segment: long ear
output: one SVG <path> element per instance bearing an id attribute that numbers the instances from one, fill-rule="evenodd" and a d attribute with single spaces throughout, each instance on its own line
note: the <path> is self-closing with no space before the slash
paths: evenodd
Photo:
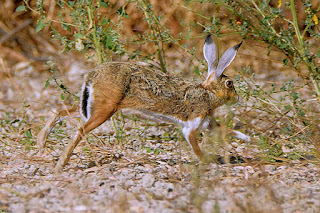
<path id="1" fill-rule="evenodd" d="M 242 42 L 237 45 L 228 49 L 222 56 L 220 60 L 219 61 L 216 72 L 215 73 L 215 79 L 219 78 L 222 74 L 224 71 L 230 64 L 234 59 L 238 50 L 240 47 L 242 43 Z"/>
<path id="2" fill-rule="evenodd" d="M 203 49 L 203 53 L 206 60 L 208 64 L 208 68 L 207 77 L 214 71 L 217 63 L 217 58 L 218 58 L 217 54 L 217 50 L 216 46 L 211 37 L 211 34 L 208 34 L 206 37 Z"/>

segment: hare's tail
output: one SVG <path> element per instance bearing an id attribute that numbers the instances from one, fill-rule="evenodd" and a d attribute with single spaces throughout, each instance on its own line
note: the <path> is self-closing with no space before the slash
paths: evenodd
<path id="1" fill-rule="evenodd" d="M 92 83 L 88 82 L 83 83 L 80 103 L 80 111 L 81 119 L 86 122 L 91 116 L 91 108 L 93 104 L 93 90 Z"/>

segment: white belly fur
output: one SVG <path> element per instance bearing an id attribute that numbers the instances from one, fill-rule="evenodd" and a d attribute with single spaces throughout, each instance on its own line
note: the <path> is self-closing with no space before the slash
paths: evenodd
<path id="1" fill-rule="evenodd" d="M 173 116 L 166 115 L 158 113 L 151 112 L 146 110 L 133 110 L 145 114 L 143 115 L 151 116 L 164 122 L 167 122 L 182 126 L 183 127 L 187 127 L 191 129 L 204 130 L 208 128 L 210 122 L 210 118 L 209 116 L 205 117 L 202 121 L 201 119 L 202 118 L 198 117 L 192 120 L 184 121 L 181 120 Z"/>

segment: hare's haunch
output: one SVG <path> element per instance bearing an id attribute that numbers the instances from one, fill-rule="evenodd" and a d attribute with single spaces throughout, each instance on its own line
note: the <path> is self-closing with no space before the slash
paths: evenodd
<path id="1" fill-rule="evenodd" d="M 237 100 L 237 95 L 232 82 L 227 76 L 223 75 L 224 70 L 233 60 L 241 43 L 228 49 L 222 56 L 218 62 L 218 59 L 216 47 L 209 34 L 206 38 L 203 49 L 204 56 L 208 64 L 208 72 L 206 80 L 202 84 L 186 81 L 180 78 L 170 76 L 160 71 L 153 70 L 144 66 L 132 63 L 115 62 L 111 63 L 105 63 L 93 69 L 86 75 L 84 83 L 82 87 L 79 111 L 84 124 L 70 141 L 64 151 L 57 164 L 56 169 L 60 171 L 69 159 L 74 149 L 84 135 L 99 126 L 112 116 L 117 110 L 127 108 L 137 110 L 143 113 L 154 116 L 162 120 L 171 122 L 181 126 L 183 135 L 192 148 L 199 159 L 203 158 L 202 153 L 198 145 L 196 138 L 196 134 L 197 130 L 210 129 L 217 125 L 213 115 L 214 110 L 221 105 L 233 103 Z M 46 137 L 49 127 L 53 125 L 53 121 L 58 116 L 67 113 L 64 111 L 54 117 L 39 134 L 38 143 L 40 149 L 44 148 Z"/>

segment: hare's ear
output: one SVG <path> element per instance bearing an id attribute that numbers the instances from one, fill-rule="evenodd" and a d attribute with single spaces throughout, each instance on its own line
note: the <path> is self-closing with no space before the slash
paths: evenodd
<path id="1" fill-rule="evenodd" d="M 223 54 L 219 61 L 216 72 L 215 73 L 214 79 L 216 79 L 220 77 L 226 68 L 227 67 L 229 66 L 234 59 L 238 50 L 240 47 L 242 43 L 242 42 L 237 45 L 230 48 Z"/>
<path id="2" fill-rule="evenodd" d="M 211 37 L 211 34 L 208 34 L 205 40 L 205 42 L 203 48 L 203 53 L 206 60 L 208 64 L 208 68 L 207 77 L 208 79 L 209 75 L 215 71 L 215 69 L 217 62 L 217 58 L 218 58 L 217 54 L 217 50 L 216 46 Z"/>

